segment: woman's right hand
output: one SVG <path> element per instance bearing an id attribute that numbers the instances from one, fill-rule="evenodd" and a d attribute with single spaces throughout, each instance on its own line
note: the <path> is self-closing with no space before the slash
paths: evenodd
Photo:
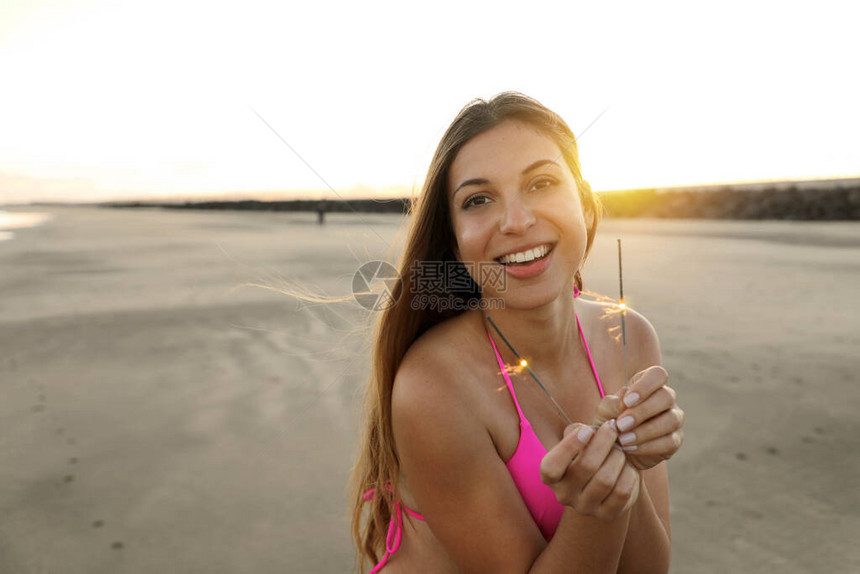
<path id="1" fill-rule="evenodd" d="M 618 435 L 613 420 L 603 423 L 596 431 L 590 426 L 578 423 L 567 427 L 562 440 L 545 455 L 540 466 L 542 481 L 552 488 L 559 502 L 573 508 L 581 514 L 607 521 L 614 520 L 629 510 L 637 500 L 639 493 L 640 473 L 627 462 L 625 454 L 615 443 Z"/>

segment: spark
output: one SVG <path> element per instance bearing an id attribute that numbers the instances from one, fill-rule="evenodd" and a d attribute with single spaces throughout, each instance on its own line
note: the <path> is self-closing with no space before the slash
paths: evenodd
<path id="1" fill-rule="evenodd" d="M 507 338 L 505 337 L 491 317 L 487 316 L 488 321 L 509 348 L 517 358 L 522 366 L 526 369 L 533 379 L 537 382 L 539 386 L 564 418 L 569 424 L 573 424 L 573 422 L 549 392 L 536 374 L 531 368 L 526 361 L 516 350 Z"/>

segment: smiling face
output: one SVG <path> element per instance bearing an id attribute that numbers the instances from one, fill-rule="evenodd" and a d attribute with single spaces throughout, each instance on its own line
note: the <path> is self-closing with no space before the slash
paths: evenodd
<path id="1" fill-rule="evenodd" d="M 470 140 L 461 148 L 451 165 L 448 175 L 448 193 L 452 226 L 455 238 L 454 253 L 462 263 L 474 262 L 474 280 L 479 284 L 485 297 L 504 297 L 507 306 L 529 308 L 545 304 L 573 289 L 573 277 L 584 261 L 587 241 L 586 219 L 575 180 L 556 143 L 528 124 L 512 120 L 508 120 Z M 539 247 L 538 256 L 546 251 L 545 246 L 551 249 L 542 262 L 534 263 L 530 268 L 511 266 L 503 267 L 500 258 Z M 506 274 L 504 286 L 482 271 L 483 266 L 495 266 Z"/>

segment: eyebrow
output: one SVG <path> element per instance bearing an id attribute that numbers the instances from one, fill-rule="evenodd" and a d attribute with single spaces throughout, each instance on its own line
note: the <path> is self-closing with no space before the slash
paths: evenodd
<path id="1" fill-rule="evenodd" d="M 528 166 L 522 171 L 521 175 L 525 175 L 537 168 L 547 164 L 551 164 L 559 167 L 558 163 L 552 160 L 546 159 L 542 159 L 534 162 Z M 474 178 L 462 182 L 455 190 L 452 195 L 452 199 L 461 188 L 471 185 L 481 185 L 491 183 L 486 178 Z"/>

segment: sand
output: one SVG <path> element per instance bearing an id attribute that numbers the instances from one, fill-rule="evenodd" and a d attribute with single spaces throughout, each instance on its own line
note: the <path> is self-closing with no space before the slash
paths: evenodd
<path id="1" fill-rule="evenodd" d="M 4 210 L 49 212 L 55 217 L 41 226 L 14 230 L 14 238 L 0 244 L 0 572 L 18 574 L 347 572 L 352 564 L 345 487 L 357 434 L 356 406 L 367 369 L 366 327 L 372 316 L 355 303 L 298 307 L 290 297 L 241 284 L 291 277 L 331 294 L 349 295 L 353 274 L 361 262 L 397 254 L 401 216 L 330 214 L 321 228 L 314 213 L 209 212 L 17 206 Z M 606 220 L 585 270 L 586 288 L 615 296 L 617 288 L 615 237 L 624 239 L 625 291 L 629 303 L 648 317 L 660 333 L 665 365 L 687 416 L 685 446 L 670 463 L 674 573 L 747 572 L 813 573 L 860 571 L 858 478 L 860 305 L 855 300 L 860 267 L 860 223 L 838 223 Z"/>

